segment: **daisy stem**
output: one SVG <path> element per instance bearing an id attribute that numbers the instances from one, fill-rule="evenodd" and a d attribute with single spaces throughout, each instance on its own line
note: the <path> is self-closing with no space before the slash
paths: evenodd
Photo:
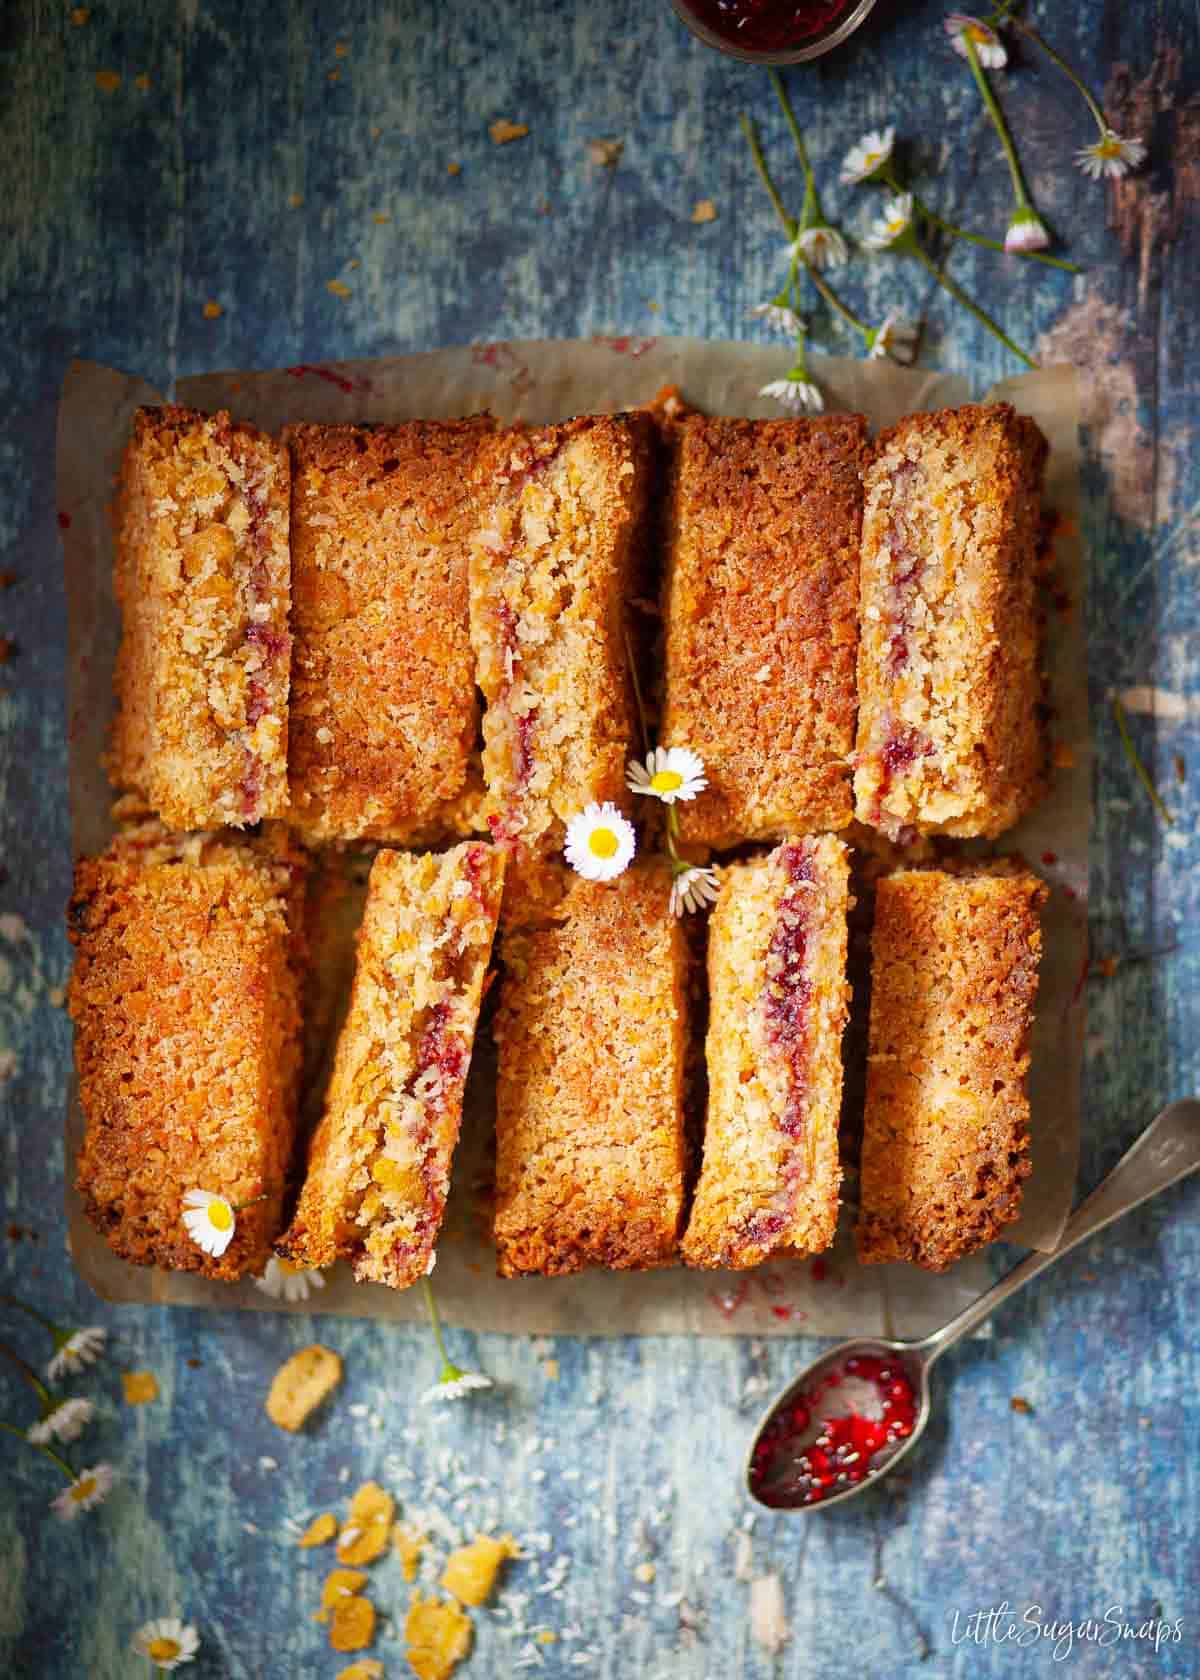
<path id="1" fill-rule="evenodd" d="M 47 1411 L 53 1408 L 53 1398 L 49 1390 L 32 1369 L 18 1354 L 5 1343 L 0 1342 L 0 1355 L 8 1359 L 16 1368 L 38 1395 L 44 1407 Z"/>
<path id="2" fill-rule="evenodd" d="M 444 1342 L 439 1315 L 431 1286 L 426 1275 L 421 1281 L 436 1345 L 444 1367 L 452 1365 Z"/>
<path id="3" fill-rule="evenodd" d="M 4 1420 L 0 1420 L 0 1430 L 12 1435 L 34 1450 L 40 1452 L 57 1466 L 71 1483 L 77 1479 L 75 1473 L 64 1459 L 50 1447 L 40 1443 L 30 1441 L 25 1432 Z"/>
<path id="4" fill-rule="evenodd" d="M 1173 826 L 1173 819 L 1158 791 L 1150 774 L 1137 750 L 1132 738 L 1124 705 L 1118 695 L 1114 694 L 1112 698 L 1112 707 L 1122 745 L 1137 775 L 1143 784 L 1154 806 L 1167 826 Z"/>
<path id="5" fill-rule="evenodd" d="M 975 43 L 968 31 L 964 31 L 961 38 L 965 46 L 968 62 L 1006 157 L 1018 208 L 1033 210 L 1032 201 L 1026 187 L 1018 157 L 1005 120 L 979 59 Z"/>
<path id="6" fill-rule="evenodd" d="M 833 289 L 814 266 L 806 262 L 805 266 L 809 278 L 825 301 L 854 329 L 867 339 L 870 331 L 841 300 Z"/>
<path id="7" fill-rule="evenodd" d="M 58 1340 L 63 1334 L 57 1325 L 37 1311 L 5 1292 L 0 1292 L 0 1302 L 16 1308 L 35 1320 L 47 1330 Z"/>
<path id="8" fill-rule="evenodd" d="M 742 112 L 739 121 L 749 146 L 754 164 L 789 239 L 794 239 L 797 231 L 796 224 L 787 211 L 770 175 L 754 125 L 746 114 Z"/>
<path id="9" fill-rule="evenodd" d="M 1084 99 L 1096 123 L 1102 139 L 1110 126 L 1098 103 L 1082 80 L 1062 56 L 1055 51 L 1038 31 L 1018 17 L 1010 15 L 1005 18 L 1006 24 L 1024 35 L 1043 51 L 1068 79 Z"/>
<path id="10" fill-rule="evenodd" d="M 922 264 L 939 284 L 958 302 L 963 306 L 1008 349 L 1031 368 L 1036 369 L 1039 364 L 1010 338 L 993 318 L 979 306 L 940 268 L 914 239 L 912 250 Z"/>
<path id="11" fill-rule="evenodd" d="M 792 135 L 805 180 L 805 194 L 800 223 L 801 227 L 808 226 L 814 213 L 817 223 L 823 220 L 817 194 L 814 174 L 800 127 L 796 118 L 784 85 L 776 69 L 772 68 L 767 72 Z"/>
<path id="12" fill-rule="evenodd" d="M 977 245 L 1007 254 L 1004 243 L 965 229 L 941 217 L 914 193 L 911 193 L 915 211 L 933 226 L 955 238 L 962 239 Z M 1016 253 L 1021 256 L 1069 272 L 1081 272 L 1081 266 L 1067 260 L 1036 251 Z M 880 178 L 897 193 L 912 190 L 903 187 L 891 172 L 881 173 Z"/>

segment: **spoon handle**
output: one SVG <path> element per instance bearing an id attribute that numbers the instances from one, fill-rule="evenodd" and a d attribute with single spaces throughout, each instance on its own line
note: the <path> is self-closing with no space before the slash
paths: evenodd
<path id="1" fill-rule="evenodd" d="M 930 1362 L 983 1321 L 1008 1297 L 1095 1232 L 1200 1167 L 1200 1099 L 1184 1099 L 1167 1106 L 1135 1142 L 1093 1193 L 1075 1210 L 1065 1226 L 1059 1246 L 1051 1253 L 1032 1252 L 1001 1280 L 939 1330 L 916 1345 Z"/>

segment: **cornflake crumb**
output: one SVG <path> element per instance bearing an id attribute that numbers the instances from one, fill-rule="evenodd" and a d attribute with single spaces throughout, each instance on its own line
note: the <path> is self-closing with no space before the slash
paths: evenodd
<path id="1" fill-rule="evenodd" d="M 550 1359 L 545 1362 L 543 1368 L 545 1377 L 549 1380 L 554 1381 L 558 1381 L 560 1374 L 560 1368 L 558 1359 Z"/>
<path id="2" fill-rule="evenodd" d="M 290 207 L 295 208 L 301 207 L 304 203 L 304 198 L 302 194 L 296 193 L 290 193 L 287 201 Z"/>
<path id="3" fill-rule="evenodd" d="M 293 1433 L 299 1431 L 307 1418 L 340 1383 L 342 1375 L 342 1361 L 336 1353 L 318 1344 L 313 1344 L 297 1352 L 276 1373 L 265 1403 L 267 1414 L 276 1425 Z"/>
<path id="4" fill-rule="evenodd" d="M 506 1534 L 497 1539 L 479 1533 L 473 1542 L 449 1553 L 441 1579 L 441 1586 L 462 1603 L 475 1607 L 483 1605 L 491 1595 L 499 1570 L 506 1559 L 520 1554 L 511 1534 Z"/>
<path id="5" fill-rule="evenodd" d="M 331 1513 L 323 1513 L 314 1518 L 297 1541 L 298 1546 L 308 1549 L 325 1544 L 334 1536 L 338 1529 L 337 1518 Z"/>
<path id="6" fill-rule="evenodd" d="M 524 137 L 529 134 L 529 125 L 522 123 L 515 123 L 507 119 L 500 118 L 493 122 L 489 127 L 489 133 L 494 144 L 498 146 L 503 145 Z"/>
<path id="7" fill-rule="evenodd" d="M 338 1600 L 333 1607 L 328 1640 L 333 1650 L 341 1652 L 352 1652 L 367 1648 L 372 1643 L 375 1631 L 376 1613 L 374 1606 L 368 1599 L 354 1594 Z"/>
<path id="8" fill-rule="evenodd" d="M 223 313 L 223 306 L 215 300 L 210 299 L 204 303 L 202 314 L 207 319 L 214 320 L 220 318 Z"/>
<path id="9" fill-rule="evenodd" d="M 394 1500 L 382 1487 L 372 1481 L 362 1485 L 353 1496 L 347 1519 L 341 1530 L 337 1547 L 337 1555 L 340 1562 L 356 1566 L 372 1562 L 386 1550 L 390 1540 L 394 1510 Z"/>
<path id="10" fill-rule="evenodd" d="M 360 1587 L 364 1585 L 368 1578 L 365 1572 L 353 1569 L 335 1568 L 329 1573 L 323 1585 L 320 1607 L 312 1619 L 320 1623 L 328 1622 L 336 1605 L 346 1598 L 355 1595 Z"/>
<path id="11" fill-rule="evenodd" d="M 159 1397 L 159 1385 L 153 1373 L 148 1371 L 134 1371 L 121 1373 L 125 1404 L 132 1406 L 150 1403 Z"/>
<path id="12" fill-rule="evenodd" d="M 326 289 L 332 294 L 340 298 L 350 297 L 352 289 L 344 282 L 337 278 L 326 281 Z"/>
<path id="13" fill-rule="evenodd" d="M 446 166 L 446 173 L 451 176 L 458 176 L 461 172 L 461 164 L 455 161 L 451 161 Z"/>
<path id="14" fill-rule="evenodd" d="M 121 77 L 119 73 L 111 70 L 102 69 L 95 72 L 95 84 L 102 92 L 113 93 L 120 87 Z"/>
<path id="15" fill-rule="evenodd" d="M 428 1537 L 413 1524 L 406 1521 L 395 1524 L 393 1531 L 393 1543 L 399 1557 L 404 1578 L 409 1583 L 416 1579 L 420 1558 Z"/>
<path id="16" fill-rule="evenodd" d="M 703 199 L 696 202 L 691 215 L 691 221 L 695 224 L 702 224 L 714 221 L 717 217 L 717 211 L 714 202 L 710 199 Z"/>
<path id="17" fill-rule="evenodd" d="M 384 1680 L 384 1667 L 379 1659 L 361 1659 L 340 1671 L 335 1680 Z"/>
<path id="18" fill-rule="evenodd" d="M 392 216 L 390 212 L 374 212 L 372 219 L 375 224 L 380 225 L 384 225 L 392 222 Z"/>
<path id="19" fill-rule="evenodd" d="M 593 139 L 588 142 L 587 150 L 590 162 L 597 167 L 614 168 L 619 163 L 623 150 L 624 141 L 613 139 Z"/>
<path id="20" fill-rule="evenodd" d="M 1013 1396 L 1010 1400 L 1010 1408 L 1015 1413 L 1026 1415 L 1033 1413 L 1033 1407 L 1026 1399 L 1020 1396 Z"/>
<path id="21" fill-rule="evenodd" d="M 339 58 L 344 58 L 348 56 L 350 51 L 349 44 L 344 41 L 339 41 L 335 43 L 334 50 L 335 56 Z"/>
<path id="22" fill-rule="evenodd" d="M 453 1670 L 470 1652 L 472 1640 L 472 1624 L 454 1600 L 441 1601 L 431 1596 L 426 1597 L 418 1590 L 414 1594 L 405 1622 L 406 1658 L 420 1680 L 447 1680 Z"/>
<path id="23" fill-rule="evenodd" d="M 82 7 L 77 7 L 72 9 L 69 15 L 71 24 L 76 27 L 81 27 L 87 24 L 90 16 L 90 9 Z"/>

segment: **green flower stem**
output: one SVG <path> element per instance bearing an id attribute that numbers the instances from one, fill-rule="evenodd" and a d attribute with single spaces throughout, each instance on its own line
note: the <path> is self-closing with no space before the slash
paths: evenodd
<path id="1" fill-rule="evenodd" d="M 74 1482 L 77 1476 L 65 1459 L 48 1446 L 30 1441 L 25 1432 L 4 1420 L 0 1420 L 0 1429 L 13 1436 L 34 1450 L 40 1452 L 58 1467 L 70 1482 Z"/>
<path id="2" fill-rule="evenodd" d="M 1173 826 L 1173 819 L 1157 789 L 1151 776 L 1137 750 L 1132 738 L 1124 706 L 1119 696 L 1114 694 L 1112 698 L 1112 707 L 1122 745 L 1137 775 L 1145 788 L 1152 803 L 1167 826 Z"/>
<path id="3" fill-rule="evenodd" d="M 1026 186 L 1017 154 L 1004 118 L 986 75 L 980 63 L 976 47 L 969 33 L 964 31 L 961 37 L 965 46 L 969 65 L 1003 149 L 1009 166 L 1017 207 L 1036 212 Z"/>
<path id="4" fill-rule="evenodd" d="M 941 217 L 910 188 L 903 186 L 890 169 L 880 172 L 879 180 L 898 194 L 908 192 L 912 198 L 915 211 L 933 226 L 955 238 L 1009 255 L 1003 242 L 967 230 Z M 1081 265 L 1037 251 L 1014 253 L 1025 258 L 1072 273 L 1081 272 Z"/>
<path id="5" fill-rule="evenodd" d="M 942 270 L 932 260 L 917 242 L 913 241 L 911 248 L 913 253 L 938 283 L 958 302 L 962 305 L 1009 350 L 1031 368 L 1036 369 L 1039 364 L 1009 337 L 994 319 L 983 310 Z"/>
<path id="6" fill-rule="evenodd" d="M 423 1290 L 437 1349 L 443 1364 L 443 1372 L 441 1380 L 445 1380 L 445 1371 L 450 1368 L 456 1369 L 450 1359 L 445 1345 L 438 1311 L 428 1276 L 422 1279 Z"/>
<path id="7" fill-rule="evenodd" d="M 740 125 L 747 140 L 755 167 L 789 239 L 794 241 L 797 231 L 797 225 L 788 213 L 770 175 L 755 126 L 744 112 L 739 119 Z"/>
<path id="8" fill-rule="evenodd" d="M 1100 106 L 1079 76 L 1061 55 L 1057 53 L 1037 30 L 1016 16 L 1006 14 L 1005 23 L 1025 36 L 1044 52 L 1068 79 L 1084 99 L 1097 125 L 1101 137 L 1108 132 L 1110 126 Z"/>
<path id="9" fill-rule="evenodd" d="M 820 272 L 812 265 L 806 262 L 805 267 L 809 278 L 819 293 L 835 312 L 868 342 L 872 332 L 842 301 Z"/>
<path id="10" fill-rule="evenodd" d="M 0 1355 L 6 1358 L 19 1372 L 25 1380 L 36 1392 L 42 1405 L 44 1416 L 54 1409 L 55 1402 L 49 1390 L 30 1366 L 5 1343 L 0 1342 Z"/>
<path id="11" fill-rule="evenodd" d="M 800 227 L 805 228 L 813 222 L 820 223 L 824 220 L 821 210 L 817 193 L 814 173 L 803 137 L 781 77 L 776 69 L 770 68 L 768 74 L 792 136 L 805 180 L 805 196 L 801 214 Z"/>

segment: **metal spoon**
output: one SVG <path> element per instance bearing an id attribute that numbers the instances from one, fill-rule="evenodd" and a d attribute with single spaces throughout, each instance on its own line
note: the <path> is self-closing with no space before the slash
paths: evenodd
<path id="1" fill-rule="evenodd" d="M 861 1493 L 895 1468 L 922 1435 L 932 1410 L 928 1372 L 939 1356 L 982 1322 L 1013 1293 L 1091 1235 L 1200 1167 L 1200 1099 L 1185 1099 L 1166 1106 L 1095 1191 L 1079 1207 L 1067 1222 L 1059 1247 L 1051 1253 L 1031 1253 L 1006 1276 L 939 1330 L 919 1341 L 860 1338 L 837 1345 L 802 1372 L 770 1406 L 757 1426 L 746 1465 L 746 1486 L 751 1498 L 773 1510 L 821 1511 Z M 781 1408 L 814 1391 L 831 1372 L 842 1370 L 848 1358 L 883 1355 L 903 1369 L 918 1405 L 911 1434 L 874 1456 L 870 1474 L 860 1481 L 831 1489 L 822 1499 L 809 1505 L 777 1503 L 762 1498 L 751 1483 L 755 1449 L 769 1422 Z"/>

